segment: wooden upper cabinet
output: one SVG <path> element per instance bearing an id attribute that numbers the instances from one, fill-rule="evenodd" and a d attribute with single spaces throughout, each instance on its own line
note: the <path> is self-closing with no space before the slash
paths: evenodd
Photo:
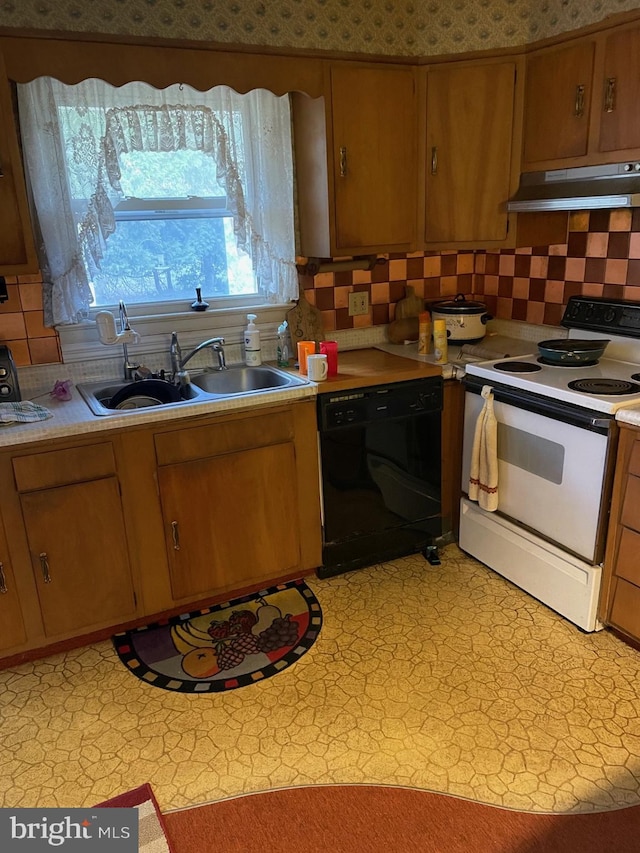
<path id="1" fill-rule="evenodd" d="M 417 150 L 417 103 L 415 70 L 409 67 L 363 66 L 351 63 L 333 65 L 330 72 L 335 236 L 335 251 L 347 253 L 373 252 L 377 250 L 410 250 L 415 241 L 416 234 Z"/>
<path id="2" fill-rule="evenodd" d="M 452 65 L 430 69 L 427 74 L 425 240 L 428 244 L 502 241 L 507 237 L 506 202 L 510 194 L 516 74 L 516 63 L 512 61 L 481 63 L 456 67 Z"/>
<path id="3" fill-rule="evenodd" d="M 28 208 L 22 167 L 13 112 L 13 105 L 10 87 L 6 76 L 3 58 L 0 53 L 0 275 L 12 275 L 24 273 L 36 273 L 38 269 Z"/>
<path id="4" fill-rule="evenodd" d="M 595 42 L 590 40 L 531 56 L 527 62 L 525 98 L 525 113 L 523 151 L 523 171 L 533 171 L 540 162 L 580 157 L 587 154 L 595 47 Z"/>
<path id="5" fill-rule="evenodd" d="M 382 64 L 332 63 L 327 68 L 324 98 L 312 99 L 298 92 L 292 92 L 294 141 L 297 183 L 300 254 L 315 257 L 366 254 L 390 251 L 408 251 L 415 247 L 417 232 L 417 141 L 418 111 L 415 67 Z"/>
<path id="6" fill-rule="evenodd" d="M 604 59 L 600 113 L 598 150 L 602 152 L 621 151 L 628 149 L 640 149 L 640 27 L 611 33 L 604 41 Z"/>

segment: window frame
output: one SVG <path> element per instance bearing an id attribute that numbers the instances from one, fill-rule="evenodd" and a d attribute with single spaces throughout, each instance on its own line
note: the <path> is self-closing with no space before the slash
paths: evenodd
<path id="1" fill-rule="evenodd" d="M 206 220 L 231 218 L 226 195 L 214 197 L 189 196 L 171 198 L 165 197 L 145 198 L 127 197 L 116 205 L 114 209 L 115 222 L 159 221 L 170 220 Z M 177 299 L 153 299 L 131 303 L 130 312 L 138 315 L 175 313 L 190 310 L 193 297 Z M 240 305 L 255 306 L 267 304 L 266 299 L 259 294 L 254 272 L 253 279 L 255 290 L 246 294 L 227 294 L 220 296 L 202 290 L 202 298 L 209 301 L 211 309 L 226 308 Z M 116 304 L 104 303 L 90 307 L 88 316 L 92 317 L 100 310 L 115 310 Z M 174 215 L 182 210 L 183 215 Z M 127 302 L 125 293 L 122 298 Z"/>

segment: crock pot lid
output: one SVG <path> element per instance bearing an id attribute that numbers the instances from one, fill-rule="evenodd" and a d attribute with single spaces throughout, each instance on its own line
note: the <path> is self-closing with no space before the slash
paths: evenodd
<path id="1" fill-rule="evenodd" d="M 436 303 L 432 309 L 437 312 L 441 311 L 457 313 L 483 313 L 487 310 L 485 304 L 471 300 L 467 300 L 464 294 L 460 293 L 454 299 Z"/>

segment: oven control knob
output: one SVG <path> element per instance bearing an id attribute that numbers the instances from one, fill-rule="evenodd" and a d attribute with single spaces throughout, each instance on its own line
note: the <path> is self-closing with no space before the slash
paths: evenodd
<path id="1" fill-rule="evenodd" d="M 603 318 L 605 322 L 610 323 L 614 321 L 615 319 L 615 311 L 611 308 L 607 308 L 604 313 L 604 318 Z"/>
<path id="2" fill-rule="evenodd" d="M 575 319 L 579 316 L 580 312 L 580 307 L 581 307 L 579 303 L 573 303 L 568 306 L 567 311 L 567 315 L 569 319 Z"/>

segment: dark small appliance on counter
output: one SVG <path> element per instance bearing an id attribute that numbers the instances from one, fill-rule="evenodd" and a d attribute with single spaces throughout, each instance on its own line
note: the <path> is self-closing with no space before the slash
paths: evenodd
<path id="1" fill-rule="evenodd" d="M 11 350 L 6 346 L 1 345 L 0 348 L 0 402 L 11 402 L 20 401 L 21 397 L 16 366 L 12 356 Z"/>

